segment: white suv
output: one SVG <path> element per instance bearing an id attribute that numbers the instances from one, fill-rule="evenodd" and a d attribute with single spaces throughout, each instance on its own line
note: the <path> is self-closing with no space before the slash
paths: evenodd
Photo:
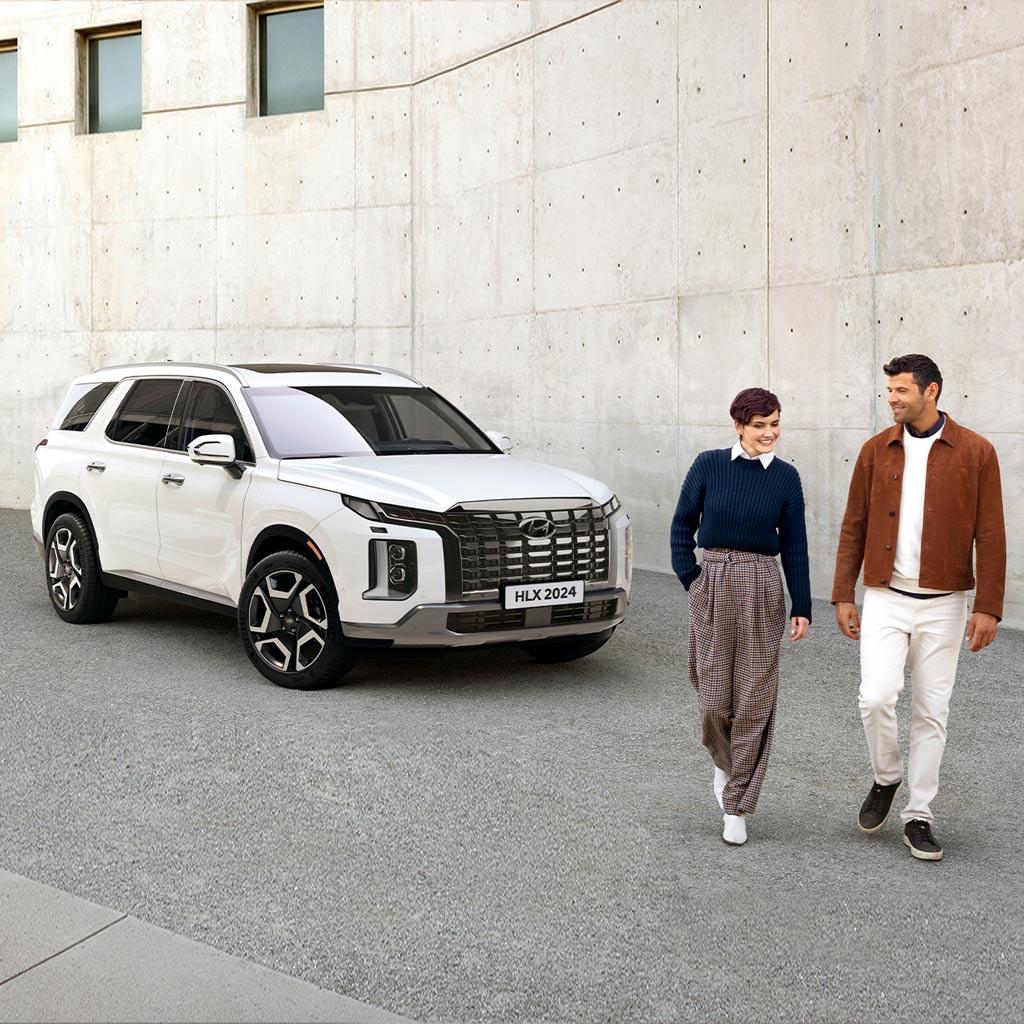
<path id="1" fill-rule="evenodd" d="M 63 620 L 79 624 L 105 621 L 129 590 L 144 589 L 236 616 L 246 650 L 258 670 L 278 685 L 305 689 L 328 685 L 348 671 L 361 648 L 397 646 L 447 647 L 516 643 L 540 660 L 571 660 L 602 647 L 626 613 L 631 575 L 630 519 L 609 487 L 585 476 L 511 457 L 506 435 L 483 432 L 436 392 L 398 371 L 369 366 L 261 364 L 236 366 L 162 363 L 105 368 L 76 380 L 36 453 L 32 523 L 53 608 Z"/>

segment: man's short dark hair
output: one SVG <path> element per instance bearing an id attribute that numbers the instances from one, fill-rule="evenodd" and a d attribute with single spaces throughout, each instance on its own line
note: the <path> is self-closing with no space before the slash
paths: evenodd
<path id="1" fill-rule="evenodd" d="M 730 407 L 730 413 L 734 421 L 744 425 L 748 424 L 756 416 L 765 416 L 777 411 L 781 412 L 781 405 L 777 396 L 768 390 L 761 388 L 747 388 L 737 394 Z"/>
<path id="2" fill-rule="evenodd" d="M 938 384 L 937 400 L 942 391 L 943 379 L 938 367 L 932 359 L 924 355 L 918 354 L 910 354 L 893 358 L 883 366 L 883 370 L 889 377 L 904 373 L 911 373 L 916 384 L 922 393 L 929 384 L 933 382 Z"/>

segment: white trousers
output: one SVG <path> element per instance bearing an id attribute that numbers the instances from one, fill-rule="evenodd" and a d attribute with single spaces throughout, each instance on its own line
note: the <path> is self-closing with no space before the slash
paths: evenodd
<path id="1" fill-rule="evenodd" d="M 907 774 L 909 800 L 901 818 L 905 822 L 914 819 L 933 820 L 930 804 L 937 792 L 940 766 L 945 744 L 949 705 L 967 618 L 967 592 L 959 592 L 943 597 L 920 600 L 879 588 L 865 588 L 860 641 L 861 669 L 860 709 L 876 781 L 882 785 L 898 782 L 903 776 L 895 707 L 904 685 L 904 669 L 909 659 L 911 671 L 911 725 Z"/>

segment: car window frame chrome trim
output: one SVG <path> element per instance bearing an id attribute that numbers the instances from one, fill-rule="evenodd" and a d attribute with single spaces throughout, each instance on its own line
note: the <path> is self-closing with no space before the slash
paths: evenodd
<path id="1" fill-rule="evenodd" d="M 181 384 L 168 425 L 168 431 L 173 423 L 178 405 L 182 404 L 182 411 L 180 417 L 182 424 L 191 401 L 191 385 L 196 382 L 210 384 L 221 389 L 231 403 L 253 455 L 254 461 L 237 459 L 235 463 L 251 468 L 255 468 L 257 455 L 251 437 L 232 395 L 223 382 L 207 378 L 192 376 L 180 378 L 172 374 L 166 375 L 144 375 L 136 377 L 126 376 L 116 384 L 131 382 L 131 385 L 114 414 L 106 420 L 100 434 L 103 441 L 112 445 L 159 452 L 166 456 L 171 455 L 181 455 L 191 462 L 186 450 L 118 441 L 110 438 L 106 430 L 116 418 L 133 391 L 135 385 L 142 381 L 159 380 L 180 380 Z M 184 404 L 180 402 L 183 390 L 186 390 Z M 108 397 L 108 401 L 116 391 L 116 386 Z M 146 364 L 164 366 L 165 364 Z M 167 431 L 163 437 L 166 441 Z"/>
<path id="2" fill-rule="evenodd" d="M 236 458 L 235 463 L 254 468 L 256 464 L 256 450 L 249 432 L 240 413 L 238 406 L 227 387 L 221 382 L 199 377 L 190 377 L 187 382 L 191 385 L 196 383 L 209 384 L 220 389 L 227 398 L 235 414 L 244 435 L 249 448 L 253 454 L 253 461 Z M 181 427 L 182 431 L 193 401 L 192 393 L 194 389 L 190 387 L 190 392 L 186 399 L 181 419 Z M 186 449 L 163 449 L 169 454 L 178 454 L 183 455 L 191 461 Z"/>

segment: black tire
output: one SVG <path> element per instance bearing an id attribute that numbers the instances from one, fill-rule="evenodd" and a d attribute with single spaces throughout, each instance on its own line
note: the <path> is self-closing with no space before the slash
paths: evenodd
<path id="1" fill-rule="evenodd" d="M 604 632 L 582 636 L 533 641 L 521 644 L 521 649 L 538 661 L 546 663 L 566 662 L 585 657 L 597 651 L 606 644 L 614 632 L 614 627 Z"/>
<path id="2" fill-rule="evenodd" d="M 311 560 L 296 552 L 284 551 L 267 556 L 255 565 L 245 579 L 238 604 L 238 624 L 246 652 L 259 672 L 277 685 L 290 689 L 311 690 L 333 685 L 351 669 L 356 661 L 356 654 L 343 635 L 335 590 L 331 581 Z"/>
<path id="3" fill-rule="evenodd" d="M 65 512 L 55 520 L 48 531 L 44 551 L 44 573 L 51 604 L 59 617 L 67 622 L 75 624 L 93 624 L 107 621 L 111 616 L 121 596 L 121 592 L 108 587 L 102 582 L 96 542 L 87 523 L 80 515 Z"/>

